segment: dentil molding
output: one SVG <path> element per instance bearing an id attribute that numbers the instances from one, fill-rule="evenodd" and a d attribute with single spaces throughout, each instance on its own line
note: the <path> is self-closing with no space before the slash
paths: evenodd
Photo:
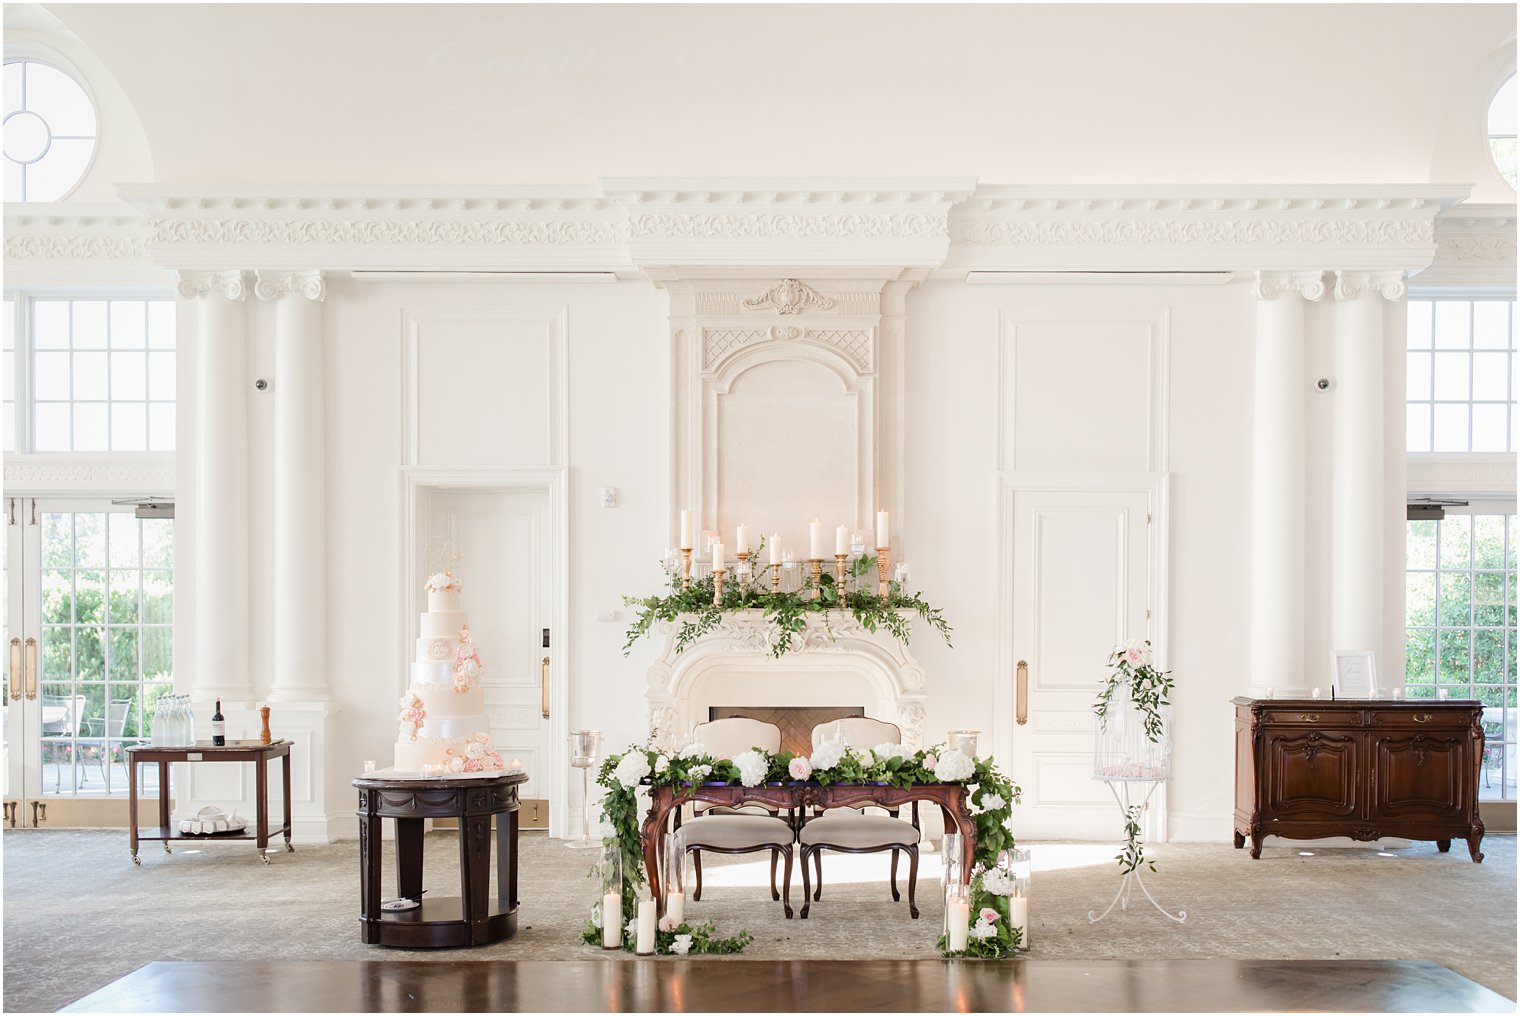
<path id="1" fill-rule="evenodd" d="M 952 278 L 968 271 L 1192 271 L 1419 270 L 1432 264 L 1500 273 L 1515 262 L 1514 206 L 1456 207 L 1467 189 L 1448 186 L 1105 188 L 978 185 L 972 178 L 731 180 L 612 179 L 581 187 L 413 188 L 292 187 L 251 190 L 227 187 L 123 186 L 121 205 L 9 205 L 5 219 L 6 274 L 15 285 L 50 279 L 66 284 L 132 275 L 162 283 L 164 269 L 298 271 L 325 270 L 549 272 L 610 271 L 626 278 L 667 266 L 923 267 Z"/>

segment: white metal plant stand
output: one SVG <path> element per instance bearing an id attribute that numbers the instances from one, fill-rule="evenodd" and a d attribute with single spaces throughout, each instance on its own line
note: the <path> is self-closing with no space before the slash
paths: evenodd
<path id="1" fill-rule="evenodd" d="M 1171 756 L 1171 712 L 1168 706 L 1161 710 L 1162 725 L 1159 737 L 1154 740 L 1145 725 L 1146 715 L 1133 704 L 1126 689 L 1122 686 L 1112 695 L 1106 717 L 1095 717 L 1094 778 L 1105 782 L 1113 795 L 1127 827 L 1133 817 L 1136 822 L 1157 789 L 1169 779 Z M 1166 917 L 1179 924 L 1186 920 L 1186 911 L 1180 910 L 1174 915 L 1159 904 L 1144 885 L 1138 864 L 1133 870 L 1125 872 L 1115 897 L 1100 915 L 1089 910 L 1089 923 L 1101 921 L 1117 906 L 1127 911 L 1137 886 L 1147 900 Z M 1133 798 L 1132 787 L 1141 784 L 1148 785 L 1137 805 Z"/>

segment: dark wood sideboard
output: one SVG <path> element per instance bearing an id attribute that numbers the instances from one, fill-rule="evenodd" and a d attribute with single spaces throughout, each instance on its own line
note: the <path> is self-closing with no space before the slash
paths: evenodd
<path id="1" fill-rule="evenodd" d="M 1238 850 L 1250 837 L 1252 858 L 1259 858 L 1264 837 L 1271 835 L 1294 839 L 1346 836 L 1362 842 L 1388 837 L 1436 841 L 1439 851 L 1448 852 L 1452 839 L 1465 839 L 1474 863 L 1483 861 L 1480 843 L 1485 829 L 1478 815 L 1478 777 L 1484 742 L 1481 705 L 1475 701 L 1426 701 L 1263 699 L 1234 698 L 1236 742 L 1234 845 Z"/>

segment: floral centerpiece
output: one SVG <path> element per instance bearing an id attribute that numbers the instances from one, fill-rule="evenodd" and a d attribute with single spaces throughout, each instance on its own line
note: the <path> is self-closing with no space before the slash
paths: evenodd
<path id="1" fill-rule="evenodd" d="M 1122 714 L 1133 714 L 1139 718 L 1144 739 L 1150 744 L 1164 746 L 1168 736 L 1166 711 L 1170 708 L 1169 695 L 1175 686 L 1169 671 L 1161 671 L 1155 665 L 1149 641 L 1130 640 L 1112 651 L 1107 661 L 1110 670 L 1093 705 L 1100 736 L 1124 720 Z M 1169 773 L 1169 749 L 1138 760 L 1097 769 L 1095 776 L 1119 780 L 1164 780 Z M 1120 854 L 1116 855 L 1122 873 L 1127 875 L 1144 865 L 1154 872 L 1154 863 L 1145 857 L 1141 841 L 1140 804 L 1126 808 L 1126 843 Z"/>
<path id="2" fill-rule="evenodd" d="M 621 922 L 633 922 L 636 889 L 647 881 L 639 825 L 638 789 L 642 786 L 679 786 L 697 784 L 735 784 L 752 787 L 767 783 L 812 781 L 824 786 L 834 783 L 875 783 L 904 788 L 927 783 L 957 783 L 975 786 L 971 795 L 977 832 L 972 901 L 984 931 L 976 932 L 962 955 L 998 957 L 1011 955 L 1018 944 L 1018 933 L 1007 928 L 1009 884 L 999 881 L 995 861 L 1001 851 L 1012 848 L 1011 806 L 1019 800 L 1021 790 L 998 770 L 991 758 L 972 758 L 955 749 L 939 746 L 925 751 L 886 743 L 862 752 L 848 746 L 842 739 L 829 739 L 816 746 L 811 756 L 753 748 L 730 759 L 714 759 L 701 744 L 693 744 L 672 755 L 651 746 L 635 746 L 605 759 L 596 781 L 606 791 L 603 801 L 604 842 L 621 850 L 624 871 Z M 683 954 L 739 952 L 752 938 L 744 931 L 731 938 L 719 938 L 712 924 L 695 925 L 662 925 L 657 933 L 657 952 Z M 603 916 L 598 905 L 583 933 L 584 941 L 599 946 Z M 625 936 L 625 948 L 632 949 L 632 939 Z"/>
<path id="3" fill-rule="evenodd" d="M 863 554 L 848 565 L 843 582 L 825 570 L 817 578 L 807 577 L 799 591 L 772 591 L 769 570 L 780 566 L 767 564 L 756 567 L 750 574 L 723 582 L 721 598 L 717 597 L 715 579 L 711 574 L 693 578 L 687 588 L 673 560 L 664 561 L 669 592 L 646 597 L 624 596 L 624 604 L 638 607 L 636 618 L 626 632 L 624 656 L 658 621 L 679 624 L 674 643 L 677 653 L 718 626 L 724 614 L 744 610 L 761 610 L 772 625 L 771 653 L 778 658 L 793 648 L 796 637 L 806 630 L 808 615 L 827 617 L 835 611 L 849 612 L 866 631 L 885 630 L 905 646 L 911 635 L 911 618 L 914 613 L 933 628 L 950 644 L 951 629 L 939 610 L 926 602 L 919 593 L 907 594 L 897 579 L 887 582 L 887 595 L 881 595 L 875 580 L 877 557 Z M 764 540 L 754 554 L 757 561 L 764 547 Z"/>

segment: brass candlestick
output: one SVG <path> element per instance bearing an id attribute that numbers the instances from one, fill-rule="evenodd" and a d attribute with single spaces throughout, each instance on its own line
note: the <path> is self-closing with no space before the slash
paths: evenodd
<path id="1" fill-rule="evenodd" d="M 682 588 L 687 589 L 691 586 L 692 548 L 688 547 L 681 548 L 682 560 Z"/>
<path id="2" fill-rule="evenodd" d="M 878 558 L 879 595 L 884 598 L 889 595 L 889 581 L 888 577 L 889 557 L 889 547 L 884 547 L 877 548 Z"/>
<path id="3" fill-rule="evenodd" d="M 725 572 L 723 568 L 715 568 L 712 573 L 714 578 L 714 606 L 720 606 L 722 601 L 723 581 Z"/>
<path id="4" fill-rule="evenodd" d="M 836 554 L 834 555 L 836 562 L 837 577 L 839 585 L 842 589 L 845 583 L 845 574 L 847 554 Z"/>
<path id="5" fill-rule="evenodd" d="M 749 576 L 748 561 L 750 554 L 749 550 L 741 550 L 737 553 L 738 563 L 736 572 L 741 581 Z"/>
<path id="6" fill-rule="evenodd" d="M 810 599 L 815 600 L 820 597 L 820 584 L 822 569 L 822 559 L 809 559 L 811 579 L 812 577 L 813 587 L 810 594 Z"/>
<path id="7" fill-rule="evenodd" d="M 771 582 L 773 594 L 779 593 L 781 570 L 780 565 L 773 563 L 769 566 L 771 573 Z"/>

